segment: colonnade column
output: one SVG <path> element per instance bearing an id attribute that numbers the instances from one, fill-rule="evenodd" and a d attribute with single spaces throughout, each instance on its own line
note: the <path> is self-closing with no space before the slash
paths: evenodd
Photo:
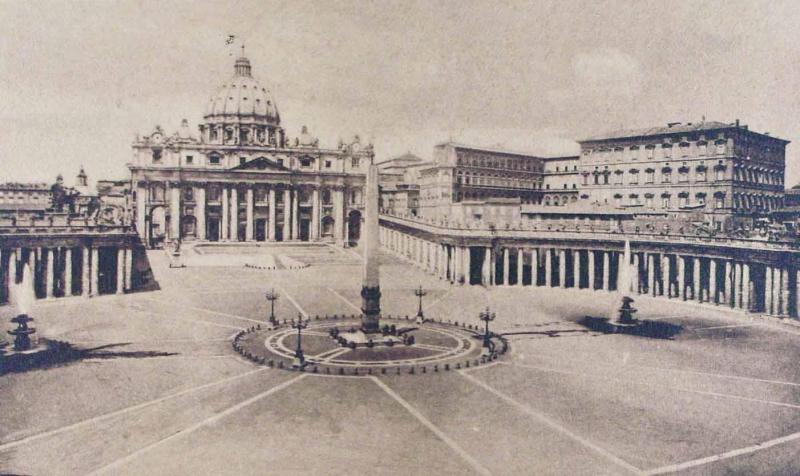
<path id="1" fill-rule="evenodd" d="M 580 258 L 580 250 L 573 250 L 573 287 L 576 289 L 580 289 L 580 279 L 581 275 Z"/>
<path id="2" fill-rule="evenodd" d="M 531 285 L 538 288 L 538 283 L 539 253 L 538 248 L 531 248 Z"/>
<path id="3" fill-rule="evenodd" d="M 671 260 L 670 255 L 664 254 L 662 261 L 662 283 L 664 295 L 670 298 L 673 296 L 672 290 L 671 271 Z"/>
<path id="4" fill-rule="evenodd" d="M 717 301 L 716 272 L 716 260 L 712 258 L 709 261 L 709 301 L 717 305 Z"/>
<path id="5" fill-rule="evenodd" d="M 732 306 L 733 300 L 732 292 L 733 286 L 733 278 L 732 261 L 724 261 L 722 265 L 725 267 L 724 283 L 724 301 L 727 305 Z"/>
<path id="6" fill-rule="evenodd" d="M 788 269 L 782 267 L 781 272 L 781 315 L 789 315 L 789 274 Z M 743 308 L 745 308 L 745 287 L 744 268 L 743 271 Z"/>
<path id="7" fill-rule="evenodd" d="M 647 256 L 646 264 L 647 268 L 648 290 L 648 294 L 655 296 L 656 294 L 655 257 L 653 254 L 648 253 L 644 256 Z"/>
<path id="8" fill-rule="evenodd" d="M 606 251 L 602 251 L 603 257 L 603 262 L 602 289 L 606 291 L 610 290 L 610 252 Z"/>
<path id="9" fill-rule="evenodd" d="M 692 288 L 693 298 L 699 302 L 703 301 L 702 285 L 701 276 L 701 261 L 699 257 L 695 257 L 693 265 L 693 281 Z"/>
<path id="10" fill-rule="evenodd" d="M 631 285 L 631 291 L 635 293 L 640 293 L 641 276 L 640 269 L 640 253 L 633 253 L 632 257 L 633 261 L 633 277 Z"/>
<path id="11" fill-rule="evenodd" d="M 229 210 L 228 190 L 227 186 L 221 186 L 221 208 L 222 218 L 221 229 L 220 234 L 221 232 L 220 241 L 227 241 L 229 236 L 229 216 L 230 208 Z"/>
<path id="12" fill-rule="evenodd" d="M 206 231 L 206 189 L 203 187 L 197 187 L 194 192 L 196 203 L 196 209 L 195 213 L 197 230 L 196 231 L 196 235 L 199 240 L 207 240 Z"/>
<path id="13" fill-rule="evenodd" d="M 90 294 L 90 249 L 87 245 L 82 248 L 82 260 L 81 264 L 82 268 L 81 283 L 81 292 L 84 297 L 88 297 Z"/>
<path id="14" fill-rule="evenodd" d="M 181 222 L 180 209 L 180 189 L 177 183 L 175 183 L 170 185 L 170 238 L 174 240 L 180 239 L 180 226 Z"/>
<path id="15" fill-rule="evenodd" d="M 90 295 L 94 296 L 99 295 L 99 249 L 93 246 L 91 249 L 91 288 Z"/>
<path id="16" fill-rule="evenodd" d="M 566 287 L 566 250 L 562 249 L 559 252 L 559 287 L 564 288 Z"/>
<path id="17" fill-rule="evenodd" d="M 469 247 L 462 247 L 463 266 L 464 284 L 470 284 L 471 266 L 471 253 Z"/>
<path id="18" fill-rule="evenodd" d="M 254 241 L 254 198 L 252 186 L 246 189 L 246 220 L 245 241 Z"/>
<path id="19" fill-rule="evenodd" d="M 524 248 L 518 248 L 517 255 L 517 286 L 523 286 L 524 264 Z"/>
<path id="20" fill-rule="evenodd" d="M 67 247 L 64 251 L 64 260 L 65 264 L 64 269 L 64 295 L 68 297 L 68 296 L 72 296 L 72 248 Z"/>
<path id="21" fill-rule="evenodd" d="M 55 249 L 49 248 L 45 250 L 47 256 L 46 263 L 46 298 L 53 298 L 54 285 L 55 271 L 54 267 L 55 263 Z"/>
<path id="22" fill-rule="evenodd" d="M 749 264 L 743 262 L 742 267 L 742 308 L 746 311 L 744 312 L 749 312 L 751 303 L 751 299 L 750 268 Z M 787 287 L 788 285 L 788 272 L 787 274 Z M 787 311 L 788 314 L 788 308 Z"/>
<path id="23" fill-rule="evenodd" d="M 595 252 L 592 250 L 588 250 L 588 266 L 587 264 L 588 272 L 588 287 L 591 291 L 595 289 Z"/>
<path id="24" fill-rule="evenodd" d="M 677 295 L 684 300 L 688 299 L 686 293 L 685 276 L 685 258 L 679 255 L 676 256 L 678 268 L 678 278 L 677 276 L 678 286 Z"/>
<path id="25" fill-rule="evenodd" d="M 132 291 L 132 283 L 133 261 L 133 250 L 130 248 L 125 248 L 125 290 Z"/>
<path id="26" fill-rule="evenodd" d="M 315 187 L 312 192 L 312 210 L 311 231 L 310 235 L 312 240 L 320 240 L 320 216 L 319 189 Z"/>
<path id="27" fill-rule="evenodd" d="M 624 266 L 630 266 L 630 264 L 625 262 L 625 257 L 624 253 L 619 253 L 617 259 L 617 270 L 616 289 L 620 291 L 620 279 L 622 275 L 622 270 Z M 628 290 L 623 290 L 626 292 Z"/>
<path id="28" fill-rule="evenodd" d="M 124 291 L 124 282 L 125 260 L 124 248 L 117 248 L 117 262 L 116 285 L 116 294 L 122 294 Z"/>
<path id="29" fill-rule="evenodd" d="M 268 223 L 267 238 L 269 241 L 274 242 L 276 233 L 276 192 L 274 188 L 270 187 L 268 194 L 269 194 L 268 199 Z"/>

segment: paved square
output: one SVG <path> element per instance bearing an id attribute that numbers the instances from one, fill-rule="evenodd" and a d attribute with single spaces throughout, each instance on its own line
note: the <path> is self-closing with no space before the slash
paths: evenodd
<path id="1" fill-rule="evenodd" d="M 280 253 L 311 266 L 299 269 L 256 269 L 212 263 L 170 270 L 163 252 L 149 254 L 162 290 L 130 295 L 40 302 L 33 314 L 41 334 L 89 349 L 86 357 L 54 368 L 0 375 L 0 473 L 29 474 L 468 474 L 799 474 L 800 470 L 800 330 L 717 307 L 639 297 L 635 303 L 640 318 L 671 324 L 679 331 L 670 339 L 603 334 L 579 324 L 584 315 L 605 315 L 613 296 L 600 292 L 537 288 L 452 286 L 388 255 L 382 256 L 383 313 L 403 315 L 417 312 L 413 289 L 421 284 L 430 291 L 424 301 L 426 316 L 478 324 L 478 312 L 488 306 L 498 314 L 493 329 L 509 336 L 511 352 L 495 364 L 456 371 L 399 376 L 335 377 L 285 371 L 255 365 L 231 350 L 231 338 L 241 329 L 265 322 L 269 308 L 263 294 L 272 287 L 281 295 L 275 306 L 278 317 L 359 313 L 360 257 L 356 251 L 324 247 L 281 247 Z M 0 316 L 7 323 L 12 310 L 3 306 Z"/>

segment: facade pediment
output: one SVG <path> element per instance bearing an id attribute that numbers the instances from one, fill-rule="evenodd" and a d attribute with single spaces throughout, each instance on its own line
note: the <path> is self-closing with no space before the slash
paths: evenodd
<path id="1" fill-rule="evenodd" d="M 290 169 L 274 161 L 268 159 L 264 157 L 260 157 L 233 168 L 231 170 L 263 171 L 266 172 L 290 172 Z"/>

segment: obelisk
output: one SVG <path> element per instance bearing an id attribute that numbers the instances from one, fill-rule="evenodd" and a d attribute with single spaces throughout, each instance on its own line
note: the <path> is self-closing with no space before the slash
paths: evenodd
<path id="1" fill-rule="evenodd" d="M 379 232 L 378 209 L 379 202 L 378 181 L 378 167 L 370 162 L 366 178 L 364 260 L 364 268 L 361 295 L 362 299 L 362 319 L 361 330 L 365 333 L 375 333 L 380 332 L 380 284 L 378 256 L 379 248 Z"/>

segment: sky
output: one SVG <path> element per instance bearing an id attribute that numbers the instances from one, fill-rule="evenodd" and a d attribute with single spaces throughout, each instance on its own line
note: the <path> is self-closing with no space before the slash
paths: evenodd
<path id="1" fill-rule="evenodd" d="M 233 63 L 243 41 L 256 78 L 272 90 L 288 135 L 294 138 L 304 124 L 328 147 L 355 134 L 374 143 L 378 161 L 409 152 L 430 159 L 434 144 L 448 140 L 548 155 L 578 153 L 577 139 L 611 130 L 657 126 L 670 122 L 735 121 L 793 142 L 787 149 L 787 187 L 800 181 L 800 9 L 795 1 L 563 1 L 504 2 L 492 1 L 277 1 L 251 0 L 200 2 L 142 1 L 48 1 L 0 0 L 0 99 L 0 181 L 51 181 L 61 172 L 70 184 L 82 164 L 93 181 L 99 178 L 126 178 L 134 134 L 149 134 L 157 123 L 171 134 L 185 117 L 196 131 L 209 98 L 233 73 Z M 225 45 L 229 35 L 237 36 L 234 45 Z"/>

